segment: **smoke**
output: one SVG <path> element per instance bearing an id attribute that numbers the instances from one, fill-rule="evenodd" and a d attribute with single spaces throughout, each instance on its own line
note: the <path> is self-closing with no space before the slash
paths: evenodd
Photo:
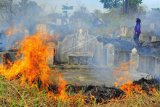
<path id="1" fill-rule="evenodd" d="M 26 36 L 30 34 L 31 34 L 35 33 L 37 24 L 46 23 L 47 18 L 44 16 L 47 16 L 42 8 L 36 2 L 28 0 L 22 0 L 18 2 L 12 2 L 8 3 L 7 1 L 1 2 L 2 6 L 0 10 L 0 11 L 4 13 L 0 15 L 0 20 L 4 20 L 5 21 L 1 22 L 0 30 L 3 35 L 6 35 L 6 38 L 4 38 L 0 41 L 6 41 L 6 44 L 3 44 L 4 42 L 1 44 L 5 45 L 6 50 L 8 50 L 14 48 L 14 44 L 15 45 L 20 41 Z M 4 6 L 2 5 L 5 4 Z"/>
<path id="2" fill-rule="evenodd" d="M 160 26 L 159 20 L 160 16 L 160 10 L 154 10 L 145 12 L 145 11 L 128 15 L 122 15 L 121 9 L 113 9 L 109 11 L 103 12 L 99 10 L 95 10 L 94 12 L 90 12 L 87 8 L 82 6 L 70 14 L 70 11 L 67 16 L 63 13 L 53 12 L 49 14 L 46 13 L 43 8 L 39 6 L 36 2 L 29 0 L 22 0 L 12 5 L 11 11 L 6 11 L 7 20 L 1 24 L 0 29 L 2 37 L 0 40 L 2 41 L 0 47 L 3 51 L 5 45 L 7 50 L 14 48 L 17 42 L 21 41 L 26 35 L 32 34 L 36 32 L 36 26 L 39 24 L 45 24 L 48 28 L 48 30 L 56 35 L 59 35 L 60 42 L 63 44 L 68 37 L 69 42 L 74 38 L 69 39 L 71 36 L 75 37 L 80 28 L 87 32 L 89 38 L 86 40 L 92 43 L 85 42 L 85 44 L 92 45 L 87 47 L 94 47 L 94 57 L 93 55 L 94 61 L 90 64 L 94 65 L 97 72 L 98 70 L 96 68 L 103 67 L 107 67 L 111 68 L 116 67 L 122 63 L 129 61 L 131 51 L 134 47 L 133 41 L 134 29 L 136 18 L 139 17 L 142 21 L 142 34 L 147 36 L 148 35 L 152 35 L 159 36 L 160 34 L 159 28 Z M 66 52 L 74 50 L 78 47 L 76 43 L 75 45 L 70 47 L 68 46 L 64 46 L 65 51 L 62 48 L 57 51 L 63 50 L 63 54 Z M 113 70 L 109 69 L 110 70 L 100 70 L 102 71 L 97 78 L 106 77 L 102 74 L 107 74 Z M 11 32 L 11 36 L 4 36 L 8 30 Z M 4 19 L 1 15 L 0 19 Z M 82 47 L 87 46 L 86 45 L 82 45 Z"/>
<path id="3" fill-rule="evenodd" d="M 153 9 L 153 10 L 148 12 L 145 16 L 144 20 L 143 24 L 144 22 L 144 27 L 143 25 L 144 29 L 144 32 L 149 32 L 147 33 L 152 32 L 152 35 L 155 36 L 160 36 L 160 32 L 158 28 L 160 27 L 160 22 L 159 21 L 160 17 L 159 19 L 160 15 L 160 10 L 158 9 Z"/>

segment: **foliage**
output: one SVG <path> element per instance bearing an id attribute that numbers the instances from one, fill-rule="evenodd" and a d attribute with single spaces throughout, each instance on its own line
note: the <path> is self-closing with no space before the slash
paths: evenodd
<path id="1" fill-rule="evenodd" d="M 129 8 L 133 10 L 134 9 L 138 10 L 137 9 L 138 6 L 140 6 L 138 5 L 142 3 L 142 0 L 130 0 L 128 1 L 129 5 Z"/>
<path id="2" fill-rule="evenodd" d="M 135 12 L 138 8 L 139 4 L 143 3 L 142 2 L 142 0 L 100 0 L 100 2 L 104 4 L 104 8 L 110 9 L 113 8 L 118 8 L 122 6 L 123 6 L 123 10 L 124 9 L 129 9 L 133 11 L 134 10 Z M 129 10 L 125 10 L 127 11 Z"/>
<path id="3" fill-rule="evenodd" d="M 122 2 L 121 4 L 121 0 L 100 0 L 100 2 L 104 4 L 104 8 L 109 8 L 109 9 L 113 8 L 117 8 L 121 6 Z"/>
<path id="4" fill-rule="evenodd" d="M 142 3 L 142 0 L 129 0 L 129 5 L 135 5 L 136 6 Z"/>

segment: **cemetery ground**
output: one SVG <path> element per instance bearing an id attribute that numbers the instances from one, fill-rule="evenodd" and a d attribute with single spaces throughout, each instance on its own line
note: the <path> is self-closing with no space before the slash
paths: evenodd
<path id="1" fill-rule="evenodd" d="M 160 103 L 160 93 L 158 90 L 152 94 L 148 94 L 134 93 L 126 96 L 126 95 L 121 96 L 109 99 L 105 101 L 99 102 L 99 104 L 96 100 L 96 97 L 89 95 L 87 97 L 89 96 L 89 100 L 85 100 L 88 99 L 83 93 L 84 90 L 86 90 L 85 88 L 80 91 L 76 93 L 74 93 L 66 91 L 66 92 L 68 96 L 67 98 L 63 97 L 60 98 L 57 94 L 52 93 L 48 93 L 47 90 L 43 89 L 44 90 L 40 90 L 37 84 L 31 86 L 25 83 L 26 84 L 19 84 L 18 80 L 14 80 L 10 81 L 1 76 L 0 79 L 0 105 L 3 107 L 123 107 L 159 107 Z M 150 81 L 146 82 L 143 83 L 148 85 L 146 86 L 149 86 Z M 68 75 L 67 71 L 63 71 L 67 74 L 64 75 Z M 81 80 L 82 78 L 82 74 L 77 74 L 81 76 Z M 79 87 L 76 84 L 72 84 L 76 87 L 76 86 Z M 83 85 L 85 86 L 90 87 L 89 85 Z M 103 85 L 100 85 L 100 89 L 102 86 L 103 89 Z M 101 92 L 105 94 L 105 91 L 103 91 Z M 138 82 L 141 81 L 140 79 Z M 54 91 L 57 89 L 55 88 L 54 87 L 55 90 Z M 73 73 L 73 71 L 70 72 Z M 73 77 L 75 76 L 74 74 Z M 97 88 L 98 89 L 99 91 L 99 88 Z M 117 92 L 119 91 L 114 91 Z M 82 83 L 83 84 L 83 80 Z"/>
<path id="2" fill-rule="evenodd" d="M 132 56 L 131 61 L 128 61 L 128 54 L 122 52 L 122 55 L 118 54 L 116 57 L 119 55 L 124 56 L 124 59 L 117 60 L 113 60 L 112 52 L 107 56 L 111 58 L 106 62 L 106 68 L 100 67 L 96 68 L 92 64 L 93 68 L 89 68 L 88 65 L 81 66 L 75 67 L 78 65 L 68 65 L 62 66 L 59 68 L 55 63 L 52 69 L 48 65 L 48 60 L 45 59 L 49 56 L 48 47 L 42 43 L 45 43 L 39 38 L 42 36 L 31 36 L 26 39 L 24 43 L 20 49 L 20 53 L 24 55 L 23 60 L 20 58 L 13 62 L 15 63 L 10 63 L 0 66 L 0 73 L 1 77 L 0 82 L 0 104 L 2 107 L 6 106 L 20 107 L 54 107 L 52 106 L 59 107 L 94 107 L 102 106 L 120 107 L 124 106 L 128 107 L 142 107 L 151 106 L 158 107 L 160 102 L 159 97 L 160 97 L 159 86 L 159 82 L 151 78 L 149 79 L 145 79 L 139 76 L 137 71 L 133 71 L 138 67 L 134 65 L 132 70 L 132 59 L 136 59 Z M 107 67 L 113 65 L 118 62 L 121 63 L 118 67 Z M 130 75 L 139 77 L 137 78 L 130 81 Z M 96 56 L 101 56 L 101 54 L 97 52 Z M 109 44 L 109 46 L 112 50 L 112 45 Z M 102 59 L 101 57 L 97 57 L 97 59 Z M 122 83 L 120 81 L 127 79 Z M 77 60 L 73 60 L 74 64 Z M 157 64 L 153 65 L 157 67 Z M 100 48 L 102 45 L 100 43 Z"/>

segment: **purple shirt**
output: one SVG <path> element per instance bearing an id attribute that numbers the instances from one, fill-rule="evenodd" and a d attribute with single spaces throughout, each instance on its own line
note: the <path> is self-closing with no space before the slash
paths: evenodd
<path id="1" fill-rule="evenodd" d="M 138 32 L 136 33 L 141 34 L 141 27 L 140 23 L 137 23 L 134 30 L 136 31 L 134 32 Z"/>

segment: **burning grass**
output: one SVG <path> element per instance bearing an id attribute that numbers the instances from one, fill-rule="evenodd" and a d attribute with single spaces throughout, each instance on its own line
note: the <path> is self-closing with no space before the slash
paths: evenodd
<path id="1" fill-rule="evenodd" d="M 0 83 L 0 105 L 4 107 L 4 106 L 11 107 L 9 106 L 23 107 L 21 106 L 28 107 L 43 106 L 43 107 L 62 106 L 66 107 L 66 105 L 68 106 L 72 105 L 72 106 L 76 105 L 80 105 L 84 103 L 81 102 L 83 96 L 77 94 L 76 97 L 71 96 L 70 98 L 65 101 L 65 102 L 60 99 L 55 99 L 49 95 L 47 93 L 46 95 L 46 90 L 43 90 L 39 91 L 39 89 L 36 85 L 31 87 L 30 85 L 26 84 L 25 83 L 25 87 L 21 87 L 18 82 L 18 81 L 15 80 L 11 81 L 6 80 L 2 77 L 1 76 Z M 56 93 L 55 95 L 51 94 L 53 95 L 51 96 L 56 96 Z"/>
<path id="2" fill-rule="evenodd" d="M 160 101 L 160 94 L 158 91 L 152 95 L 147 95 L 135 93 L 134 96 L 129 96 L 127 97 L 123 96 L 119 98 L 117 97 L 111 99 L 109 98 L 113 96 L 109 96 L 110 94 L 115 96 L 115 95 L 119 93 L 112 93 L 113 89 L 115 92 L 119 92 L 119 90 L 115 91 L 117 90 L 113 88 L 104 88 L 104 86 L 81 86 L 69 85 L 67 86 L 68 90 L 66 88 L 66 93 L 68 94 L 68 98 L 64 101 L 61 99 L 55 99 L 54 97 L 58 94 L 54 92 L 46 94 L 47 91 L 44 89 L 40 91 L 37 85 L 31 86 L 27 84 L 26 83 L 24 88 L 20 86 L 18 81 L 17 80 L 9 81 L 5 79 L 2 77 L 0 77 L 0 105 L 9 107 L 12 106 L 21 107 L 19 106 L 30 107 L 40 106 L 47 107 L 78 107 L 76 106 L 83 107 L 89 107 L 93 106 L 102 107 L 106 106 L 109 107 L 153 107 L 159 107 Z M 107 101 L 99 104 L 96 101 L 97 96 L 101 97 L 102 96 L 107 96 L 105 93 L 107 92 L 108 94 Z M 143 78 L 142 80 L 136 82 L 145 83 L 143 82 L 145 81 L 142 82 Z M 56 90 L 55 88 L 54 91 Z"/>
<path id="3" fill-rule="evenodd" d="M 48 34 L 46 32 L 42 32 L 42 31 L 43 30 L 39 31 L 35 34 L 30 36 L 27 36 L 20 44 L 20 48 L 17 55 L 17 59 L 14 63 L 8 62 L 8 65 L 1 65 L 0 68 L 0 75 L 6 78 L 2 80 L 6 81 L 8 80 L 12 82 L 4 82 L 7 83 L 3 85 L 3 87 L 8 88 L 10 85 L 12 89 L 7 90 L 7 91 L 3 89 L 4 93 L 8 93 L 6 98 L 4 94 L 0 97 L 4 98 L 2 102 L 4 106 L 9 105 L 12 103 L 12 98 L 15 99 L 14 102 L 17 106 L 28 106 L 33 105 L 26 101 L 29 97 L 33 97 L 37 98 L 32 100 L 35 100 L 43 97 L 38 93 L 44 93 L 40 91 L 46 90 L 45 91 L 44 101 L 47 95 L 47 99 L 51 99 L 53 101 L 51 102 L 60 101 L 65 102 L 71 99 L 73 100 L 69 101 L 70 102 L 75 101 L 76 98 L 81 99 L 80 95 L 75 95 L 80 97 L 78 97 L 70 96 L 69 99 L 65 91 L 65 88 L 67 83 L 63 79 L 61 75 L 50 69 L 48 65 L 48 60 L 52 54 L 47 43 L 47 38 Z M 50 92 L 49 87 L 49 85 L 55 85 L 59 88 L 57 88 L 57 93 Z M 19 100 L 24 100 L 22 105 L 20 102 L 19 104 Z M 27 97 L 23 95 L 28 92 Z M 12 91 L 13 87 L 15 92 Z M 25 87 L 24 89 L 19 87 Z M 21 93 L 21 90 L 25 91 Z M 12 96 L 12 93 L 16 95 Z M 33 92 L 30 91 L 33 89 Z M 54 105 L 56 104 L 50 103 Z M 10 84 L 15 83 L 12 85 Z M 17 88 L 14 87 L 18 86 L 17 87 Z M 36 95 L 36 96 L 33 95 L 37 94 Z"/>
<path id="4" fill-rule="evenodd" d="M 113 105 L 118 106 L 126 106 L 122 104 L 124 103 L 128 106 L 144 106 L 149 103 L 144 101 L 149 100 L 152 106 L 159 104 L 160 100 L 157 98 L 160 98 L 160 95 L 158 91 L 159 86 L 159 82 L 155 80 L 150 80 L 142 79 L 138 81 L 131 82 L 127 80 L 127 82 L 119 87 L 118 86 L 122 80 L 129 79 L 128 74 L 128 65 L 131 63 L 123 63 L 120 67 L 116 69 L 116 73 L 118 72 L 124 71 L 116 83 L 116 87 L 96 86 L 86 86 L 68 85 L 66 81 L 62 79 L 62 75 L 57 73 L 49 68 L 47 61 L 50 55 L 51 55 L 46 40 L 47 32 L 37 32 L 35 35 L 29 36 L 24 39 L 20 44 L 20 48 L 17 55 L 18 59 L 13 63 L 9 63 L 9 65 L 0 65 L 0 73 L 2 77 L 0 80 L 0 105 L 5 106 L 25 106 L 29 107 L 36 106 L 45 106 L 49 107 L 54 106 L 64 107 L 87 106 L 101 106 L 101 104 L 109 106 Z M 130 104 L 131 102 L 135 105 Z"/>
<path id="5" fill-rule="evenodd" d="M 43 87 L 47 87 L 48 83 L 49 83 L 49 79 L 50 71 L 51 71 L 47 64 L 47 56 L 49 56 L 48 50 L 47 50 L 48 48 L 43 42 L 41 39 L 41 35 L 36 35 L 34 36 L 30 36 L 24 39 L 21 43 L 21 47 L 18 53 L 18 55 L 23 55 L 18 60 L 13 63 L 10 64 L 10 67 L 1 65 L 0 72 L 0 74 L 4 76 L 8 79 L 11 80 L 16 79 L 18 78 L 21 82 L 21 84 L 25 84 L 23 83 L 26 82 L 31 85 L 37 82 L 39 78 L 40 81 L 41 79 L 42 85 Z"/>
<path id="6" fill-rule="evenodd" d="M 158 81 L 155 79 L 149 79 L 151 80 L 145 79 L 143 78 L 138 81 L 132 81 L 130 76 L 129 73 L 129 67 L 133 65 L 135 63 L 131 62 L 125 62 L 127 63 L 123 63 L 118 67 L 117 67 L 113 73 L 113 77 L 114 75 L 117 79 L 117 80 L 114 85 L 116 86 L 114 87 L 119 87 L 120 89 L 124 91 L 127 97 L 130 96 L 134 96 L 136 92 L 137 95 L 138 94 L 151 95 L 156 93 L 159 89 L 159 81 Z"/>
<path id="7" fill-rule="evenodd" d="M 66 99 L 67 97 L 66 93 L 64 91 L 66 85 L 66 81 L 63 80 L 60 74 L 56 73 L 53 69 L 52 71 L 48 65 L 48 60 L 53 53 L 49 50 L 51 48 L 48 46 L 47 39 L 48 34 L 45 32 L 40 31 L 33 35 L 28 36 L 22 40 L 20 44 L 20 48 L 17 55 L 17 59 L 14 63 L 8 62 L 10 64 L 6 65 L 1 65 L 0 68 L 0 75 L 4 76 L 7 80 L 14 80 L 18 81 L 21 86 L 25 86 L 25 84 L 27 84 L 31 86 L 33 86 L 37 85 L 39 89 L 39 91 L 44 89 L 48 92 L 45 93 L 49 93 L 48 87 L 50 86 L 48 85 L 54 84 L 58 86 L 58 92 L 57 97 L 54 98 Z"/>

